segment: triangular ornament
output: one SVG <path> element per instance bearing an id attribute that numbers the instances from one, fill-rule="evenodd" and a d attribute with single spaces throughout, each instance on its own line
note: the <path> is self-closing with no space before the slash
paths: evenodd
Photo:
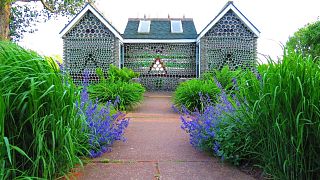
<path id="1" fill-rule="evenodd" d="M 156 58 L 150 67 L 150 70 L 147 72 L 150 74 L 167 74 L 167 72 L 166 68 L 160 58 Z"/>

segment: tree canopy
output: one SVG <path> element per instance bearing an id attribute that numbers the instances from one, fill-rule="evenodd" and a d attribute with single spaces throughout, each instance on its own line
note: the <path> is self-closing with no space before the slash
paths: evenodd
<path id="1" fill-rule="evenodd" d="M 308 24 L 302 28 L 300 28 L 297 32 L 296 31 L 292 37 L 290 37 L 286 44 L 286 46 L 288 49 L 296 51 L 301 53 L 305 56 L 309 56 L 309 55 L 315 58 L 316 57 L 320 57 L 320 20 L 316 21 L 316 22 Z"/>
<path id="2" fill-rule="evenodd" d="M 86 2 L 93 2 L 89 0 L 0 0 L 0 30 L 0 39 L 10 39 L 16 41 L 20 40 L 23 36 L 23 33 L 28 32 L 33 33 L 36 29 L 36 24 L 49 20 L 50 18 L 60 16 L 58 15 L 66 16 L 75 14 Z M 39 6 L 43 6 L 40 9 Z"/>

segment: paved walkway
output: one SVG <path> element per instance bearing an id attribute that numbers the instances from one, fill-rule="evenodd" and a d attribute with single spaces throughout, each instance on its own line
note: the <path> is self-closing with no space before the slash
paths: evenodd
<path id="1" fill-rule="evenodd" d="M 91 163 L 87 164 L 84 168 L 79 179 L 94 180 L 107 179 L 118 180 L 124 180 L 128 179 L 137 180 L 154 180 L 158 179 L 165 180 L 207 180 L 215 180 L 242 179 L 240 180 L 254 179 L 235 168 L 222 163 L 218 160 L 194 149 L 189 143 L 188 134 L 180 128 L 181 123 L 178 115 L 171 110 L 170 93 L 146 93 L 144 102 L 132 112 L 127 115 L 131 120 L 125 134 L 128 142 L 118 142 L 114 144 L 112 152 L 104 154 L 102 157 L 93 159 Z"/>

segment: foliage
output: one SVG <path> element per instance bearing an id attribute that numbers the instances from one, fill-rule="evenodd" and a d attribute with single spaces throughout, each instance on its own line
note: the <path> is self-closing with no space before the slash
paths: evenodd
<path id="1" fill-rule="evenodd" d="M 242 121 L 246 122 L 252 125 L 251 131 L 248 135 L 256 145 L 252 150 L 257 154 L 256 159 L 268 174 L 272 174 L 275 178 L 284 179 L 320 179 L 320 159 L 319 155 L 320 151 L 320 103 L 319 105 L 320 95 L 318 91 L 320 87 L 320 67 L 318 62 L 313 62 L 312 58 L 303 56 L 289 51 L 289 54 L 285 54 L 281 63 L 278 64 L 270 61 L 268 69 L 261 73 L 262 77 L 261 81 L 254 78 L 250 78 L 238 88 L 243 92 L 238 96 L 247 101 L 246 111 L 243 111 L 243 116 Z"/>
<path id="2" fill-rule="evenodd" d="M 56 175 L 68 172 L 75 164 L 81 164 L 79 157 L 86 151 L 85 147 L 87 136 L 82 130 L 85 120 L 79 117 L 75 108 L 75 103 L 78 98 L 78 92 L 76 87 L 64 78 L 54 64 L 51 59 L 45 59 L 34 52 L 25 50 L 14 44 L 4 42 L 0 42 L 0 112 L 1 131 L 0 136 L 0 179 L 12 179 L 25 176 L 48 178 L 54 178 Z M 65 85 L 66 80 L 69 85 Z"/>
<path id="3" fill-rule="evenodd" d="M 126 82 L 131 82 L 132 79 L 135 78 L 139 77 L 139 73 L 134 72 L 133 70 L 128 68 L 124 67 L 121 69 L 120 69 L 113 65 L 110 65 L 110 67 L 108 71 L 108 78 L 110 82 L 119 82 L 117 81 Z"/>
<path id="4" fill-rule="evenodd" d="M 107 79 L 104 78 L 102 71 L 98 69 L 97 71 L 98 77 L 99 75 L 100 82 L 96 84 L 92 84 L 88 87 L 88 91 L 92 99 L 99 99 L 99 102 L 104 103 L 110 101 L 114 101 L 118 100 L 117 109 L 125 110 L 132 107 L 143 100 L 143 96 L 145 89 L 141 84 L 137 83 L 131 82 L 132 77 L 137 77 L 137 74 L 130 70 L 126 68 L 122 69 L 119 69 L 114 66 L 110 66 L 110 70 L 108 71 L 108 75 L 109 75 Z"/>
<path id="5" fill-rule="evenodd" d="M 86 131 L 89 135 L 89 156 L 92 158 L 97 157 L 101 155 L 108 150 L 113 143 L 117 140 L 125 140 L 123 136 L 124 130 L 128 125 L 130 119 L 126 119 L 121 112 L 114 112 L 113 107 L 117 102 L 113 104 L 109 100 L 104 106 L 100 106 L 97 101 L 93 102 L 89 97 L 87 90 L 87 82 L 81 92 L 80 106 L 78 103 L 77 106 L 80 109 L 79 114 L 80 116 L 84 116 L 87 122 L 87 126 Z M 89 77 L 87 72 L 85 75 L 85 80 L 88 81 Z"/>
<path id="6" fill-rule="evenodd" d="M 35 25 L 42 23 L 47 21 L 53 17 L 74 15 L 80 10 L 86 1 L 84 0 L 55 0 L 57 1 L 45 0 L 41 2 L 37 1 L 25 3 L 18 2 L 20 1 L 13 0 L 12 3 L 10 18 L 10 35 L 13 40 L 18 41 L 23 37 L 23 33 L 27 32 L 32 33 L 36 31 Z M 39 9 L 38 7 L 42 6 L 45 8 Z"/>
<path id="7" fill-rule="evenodd" d="M 214 103 L 202 100 L 206 104 L 203 112 L 184 113 L 185 115 L 181 116 L 183 127 L 190 135 L 190 140 L 193 145 L 200 149 L 208 150 L 218 156 L 235 164 L 240 164 L 244 162 L 250 162 L 257 165 L 262 168 L 266 174 L 276 179 L 320 179 L 320 161 L 319 157 L 320 149 L 320 106 L 319 102 L 320 98 L 318 91 L 320 87 L 320 67 L 318 62 L 314 61 L 309 57 L 304 57 L 300 54 L 289 51 L 289 54 L 285 54 L 281 63 L 269 62 L 268 66 L 258 67 L 260 75 L 249 72 L 244 73 L 235 84 L 239 85 L 235 92 L 236 96 L 228 97 L 224 91 L 220 94 L 220 102 Z"/>
<path id="8" fill-rule="evenodd" d="M 201 78 L 205 80 L 209 80 L 214 81 L 215 78 L 221 85 L 225 90 L 231 90 L 233 87 L 233 79 L 236 78 L 236 79 L 241 76 L 242 71 L 243 72 L 241 69 L 233 70 L 229 70 L 231 69 L 227 66 L 224 66 L 221 70 L 215 69 L 213 71 L 204 73 L 201 77 Z"/>
<path id="9" fill-rule="evenodd" d="M 237 116 L 238 110 L 240 106 L 238 99 L 234 96 L 227 95 L 225 90 L 221 88 L 218 101 L 213 102 L 205 97 L 201 97 L 202 104 L 204 104 L 204 110 L 201 112 L 197 111 L 193 112 L 183 109 L 181 116 L 182 124 L 181 128 L 187 131 L 190 135 L 190 143 L 196 148 L 201 150 L 208 151 L 216 155 L 221 157 L 223 160 L 227 160 L 237 165 L 239 164 L 243 157 L 240 156 L 243 152 L 246 147 L 244 136 L 240 136 L 246 132 L 246 128 Z M 221 87 L 218 82 L 216 82 L 217 86 Z"/>
<path id="10" fill-rule="evenodd" d="M 210 80 L 209 80 L 192 79 L 181 83 L 179 84 L 174 93 L 173 98 L 174 103 L 179 109 L 183 106 L 190 110 L 194 110 L 196 109 L 200 110 L 200 111 L 204 109 L 204 103 L 201 102 L 201 96 L 204 95 L 208 96 L 214 102 L 216 101 L 216 97 L 219 92 L 219 90 L 217 86 Z"/>
<path id="11" fill-rule="evenodd" d="M 0 42 L 0 164 L 1 168 L 0 173 L 0 179 L 4 179 L 27 178 L 31 179 L 36 178 L 53 179 L 66 173 L 77 164 L 82 164 L 80 157 L 86 155 L 93 157 L 97 157 L 110 148 L 114 141 L 119 140 L 124 140 L 123 135 L 124 130 L 128 125 L 128 121 L 121 112 L 117 112 L 113 109 L 113 105 L 109 101 L 105 106 L 101 106 L 89 99 L 85 86 L 81 92 L 81 96 L 79 96 L 79 91 L 59 70 L 53 60 L 49 58 L 43 58 L 34 52 L 25 50 L 14 44 L 6 42 Z"/>
<path id="12" fill-rule="evenodd" d="M 241 69 L 235 70 L 230 70 L 228 66 L 224 66 L 221 70 L 214 69 L 213 71 L 205 73 L 201 75 L 201 79 L 195 79 L 185 82 L 181 83 L 177 88 L 174 94 L 174 104 L 178 107 L 185 106 L 189 110 L 193 110 L 197 109 L 201 111 L 204 109 L 204 105 L 201 99 L 201 95 L 208 95 L 210 100 L 213 102 L 217 102 L 217 96 L 220 91 L 219 86 L 221 86 L 223 90 L 225 90 L 227 94 L 232 93 L 234 86 L 233 82 L 238 78 L 242 76 L 243 72 Z"/>
<path id="13" fill-rule="evenodd" d="M 295 32 L 293 36 L 289 38 L 288 42 L 286 43 L 286 47 L 289 49 L 294 50 L 297 52 L 301 53 L 305 56 L 311 55 L 311 56 L 315 58 L 320 56 L 320 22 L 318 19 L 318 21 L 306 25 L 305 27 L 301 28 L 296 32 Z"/>

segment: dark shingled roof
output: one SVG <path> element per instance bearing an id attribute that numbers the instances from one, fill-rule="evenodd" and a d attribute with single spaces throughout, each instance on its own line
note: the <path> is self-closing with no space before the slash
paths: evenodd
<path id="1" fill-rule="evenodd" d="M 184 18 L 180 19 L 172 18 L 168 19 L 168 18 L 163 19 L 155 18 L 140 19 L 138 18 L 132 19 L 134 18 L 129 18 L 123 36 L 126 39 L 194 39 L 197 37 L 197 33 L 194 24 L 193 19 L 189 18 Z M 138 29 L 140 20 L 151 20 L 150 31 L 149 33 L 138 33 Z M 183 33 L 171 33 L 171 24 L 170 20 L 181 20 L 182 23 Z"/>

